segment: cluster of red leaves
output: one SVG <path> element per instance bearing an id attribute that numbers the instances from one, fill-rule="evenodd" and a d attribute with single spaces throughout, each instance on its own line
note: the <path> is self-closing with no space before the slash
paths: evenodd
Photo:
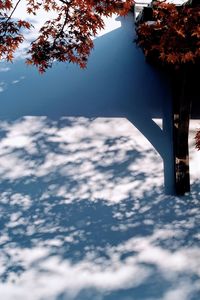
<path id="1" fill-rule="evenodd" d="M 200 130 L 198 130 L 195 136 L 195 145 L 198 150 L 200 150 Z"/>
<path id="2" fill-rule="evenodd" d="M 31 43 L 29 51 L 29 57 L 26 63 L 37 66 L 41 73 L 51 66 L 55 60 L 63 62 L 67 61 L 79 64 L 81 68 L 85 67 L 87 62 L 88 56 L 93 46 L 92 38 L 96 35 L 98 30 L 104 28 L 103 16 L 110 16 L 114 13 L 119 13 L 121 16 L 127 14 L 133 4 L 133 0 L 42 0 L 39 2 L 36 0 L 26 0 L 27 10 L 28 14 L 37 15 L 40 9 L 44 9 L 46 12 L 51 11 L 55 11 L 56 18 L 47 20 L 41 28 L 37 39 Z M 14 53 L 19 46 L 19 44 L 23 42 L 24 38 L 22 29 L 31 29 L 31 25 L 29 22 L 14 19 L 14 13 L 21 1 L 5 0 L 0 0 L 0 59 L 12 60 Z"/>
<path id="3" fill-rule="evenodd" d="M 0 60 L 5 59 L 11 62 L 13 58 L 13 54 L 22 42 L 23 42 L 24 38 L 21 32 L 22 32 L 23 29 L 30 29 L 31 26 L 29 22 L 21 20 L 12 20 L 12 16 L 16 8 L 17 3 L 14 7 L 11 0 L 0 0 Z"/>
<path id="4" fill-rule="evenodd" d="M 143 50 L 146 56 L 158 59 L 160 61 L 164 64 L 177 66 L 182 64 L 191 63 L 196 63 L 200 58 L 200 1 L 194 5 L 190 1 L 181 6 L 175 6 L 177 5 L 161 0 L 153 2 L 152 6 L 153 14 L 152 20 L 138 22 L 137 27 L 137 43 Z"/>

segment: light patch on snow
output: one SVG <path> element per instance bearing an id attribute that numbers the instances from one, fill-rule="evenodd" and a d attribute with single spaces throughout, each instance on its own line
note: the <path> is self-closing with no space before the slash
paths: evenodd
<path id="1" fill-rule="evenodd" d="M 9 69 L 11 68 L 7 67 L 0 66 L 0 72 L 7 72 L 11 70 Z"/>
<path id="2" fill-rule="evenodd" d="M 5 281 L 0 283 L 1 297 L 7 300 L 23 298 L 33 300 L 54 299 L 63 293 L 68 300 L 81 299 L 82 291 L 96 290 L 93 298 L 122 290 L 142 289 L 156 278 L 159 284 L 168 283 L 162 297 L 152 299 L 171 300 L 175 297 L 190 300 L 193 294 L 199 294 L 200 263 L 197 226 L 200 214 L 197 195 L 195 190 L 189 195 L 181 198 L 164 195 L 163 188 L 163 162 L 147 139 L 126 118 L 98 118 L 94 119 L 69 117 L 63 117 L 59 121 L 51 120 L 46 117 L 25 117 L 15 121 L 1 121 L 0 125 L 2 137 L 0 141 L 0 177 L 3 190 L 0 197 L 0 209 L 2 220 L 7 225 L 1 230 L 0 275 Z M 197 176 L 193 168 L 193 180 Z"/>

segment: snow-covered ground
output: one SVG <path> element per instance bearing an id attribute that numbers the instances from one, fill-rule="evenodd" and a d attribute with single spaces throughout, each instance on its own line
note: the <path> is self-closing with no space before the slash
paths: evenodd
<path id="1" fill-rule="evenodd" d="M 18 61 L 11 65 L 0 63 L 0 99 L 1 103 L 0 120 L 0 209 L 1 213 L 0 260 L 0 291 L 1 299 L 8 300 L 135 300 L 198 300 L 200 296 L 200 236 L 199 232 L 200 216 L 199 200 L 200 196 L 199 176 L 200 154 L 195 150 L 193 137 L 200 124 L 199 120 L 192 120 L 190 134 L 191 194 L 183 197 L 175 197 L 167 194 L 172 188 L 170 112 L 170 94 L 164 75 L 157 72 L 145 63 L 143 55 L 134 45 L 133 17 L 112 19 L 112 31 L 107 27 L 105 33 L 95 40 L 95 48 L 91 56 L 87 70 L 79 70 L 76 66 L 57 65 L 43 76 L 39 75 L 34 69 L 25 67 L 22 61 Z"/>

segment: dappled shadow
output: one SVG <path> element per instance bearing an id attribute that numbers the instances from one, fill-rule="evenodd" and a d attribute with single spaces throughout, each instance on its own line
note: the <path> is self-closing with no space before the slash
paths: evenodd
<path id="1" fill-rule="evenodd" d="M 16 62 L 15 66 L 6 72 L 0 72 L 2 79 L 2 83 L 4 90 L 1 94 L 1 102 L 2 108 L 0 112 L 1 118 L 11 118 L 15 119 L 27 115 L 44 115 L 56 119 L 62 116 L 107 117 L 125 117 L 135 126 L 139 129 L 144 136 L 148 139 L 162 158 L 164 167 L 165 190 L 167 194 L 173 192 L 172 143 L 171 112 L 171 97 L 168 82 L 164 74 L 145 63 L 144 54 L 134 45 L 134 23 L 133 17 L 131 14 L 126 18 L 118 18 L 121 22 L 122 26 L 115 30 L 100 37 L 95 40 L 95 49 L 92 53 L 86 70 L 79 70 L 77 66 L 59 64 L 43 76 L 39 75 L 34 69 L 25 67 L 23 61 Z M 162 119 L 162 129 L 152 119 Z"/>
<path id="2" fill-rule="evenodd" d="M 117 299 L 182 299 L 199 300 L 199 235 L 198 231 L 199 217 L 199 207 L 198 203 L 199 187 L 189 196 L 178 198 L 164 196 L 162 190 L 158 165 L 162 163 L 150 144 L 141 139 L 141 135 L 128 121 L 111 119 L 63 118 L 57 121 L 42 117 L 27 117 L 14 121 L 1 121 L 0 162 L 1 166 L 0 203 L 1 218 L 0 261 L 1 294 L 4 299 L 80 299 Z"/>
<path id="3" fill-rule="evenodd" d="M 122 20 L 122 27 L 95 40 L 95 49 L 90 58 L 87 70 L 81 71 L 75 66 L 58 65 L 42 77 L 33 70 L 25 67 L 20 60 L 14 66 L 0 65 L 0 94 L 1 98 L 0 125 L 0 206 L 1 215 L 0 226 L 1 231 L 0 242 L 0 287 L 2 299 L 19 299 L 40 300 L 44 299 L 71 300 L 157 300 L 199 300 L 199 235 L 198 231 L 199 217 L 199 206 L 198 201 L 200 193 L 198 182 L 193 182 L 191 194 L 181 198 L 177 198 L 164 195 L 164 189 L 171 191 L 171 123 L 170 91 L 163 75 L 146 64 L 142 53 L 133 44 L 133 31 L 129 17 Z M 164 161 L 165 183 L 163 183 L 163 163 Z M 162 124 L 157 125 L 156 119 L 162 119 Z"/>

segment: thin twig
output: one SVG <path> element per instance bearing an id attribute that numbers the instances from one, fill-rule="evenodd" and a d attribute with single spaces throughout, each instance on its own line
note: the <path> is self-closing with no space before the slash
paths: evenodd
<path id="1" fill-rule="evenodd" d="M 10 15 L 7 19 L 6 22 L 6 23 L 10 20 L 18 6 L 21 1 L 22 0 L 18 0 Z"/>

